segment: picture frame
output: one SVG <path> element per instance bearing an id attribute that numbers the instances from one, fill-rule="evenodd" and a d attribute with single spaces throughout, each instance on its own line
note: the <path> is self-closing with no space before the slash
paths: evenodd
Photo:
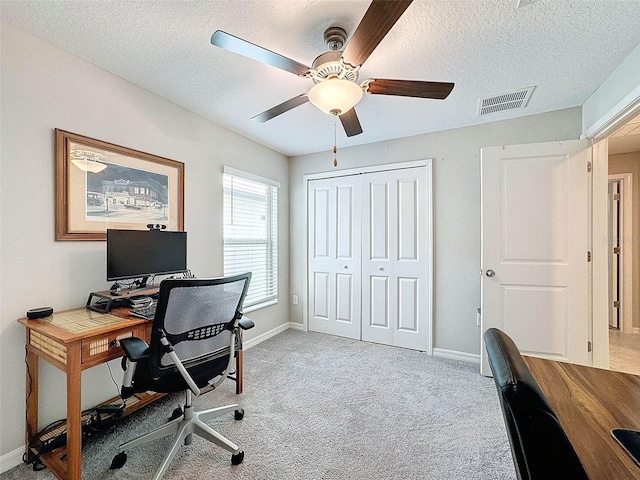
<path id="1" fill-rule="evenodd" d="M 184 231 L 184 163 L 55 128 L 55 230 L 56 240 L 78 240 L 93 241 L 106 240 L 106 229 L 147 229 L 149 224 L 166 226 L 167 230 Z"/>

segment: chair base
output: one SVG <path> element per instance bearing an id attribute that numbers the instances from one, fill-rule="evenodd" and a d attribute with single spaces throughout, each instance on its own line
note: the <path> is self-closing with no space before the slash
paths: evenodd
<path id="1" fill-rule="evenodd" d="M 197 412 L 193 412 L 193 406 L 191 402 L 191 392 L 188 391 L 183 414 L 163 425 L 149 432 L 118 446 L 118 454 L 113 458 L 111 469 L 121 468 L 126 461 L 126 451 L 132 448 L 143 445 L 158 439 L 173 435 L 173 442 L 155 473 L 153 479 L 158 480 L 162 478 L 182 444 L 189 446 L 192 442 L 192 435 L 195 434 L 225 449 L 232 453 L 232 464 L 236 465 L 242 462 L 245 453 L 237 445 L 213 429 L 204 422 L 234 411 L 236 419 L 242 419 L 243 413 L 237 404 L 229 405 Z"/>

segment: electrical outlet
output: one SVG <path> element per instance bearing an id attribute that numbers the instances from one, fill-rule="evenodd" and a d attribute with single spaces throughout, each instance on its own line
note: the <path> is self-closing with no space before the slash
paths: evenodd
<path id="1" fill-rule="evenodd" d="M 292 298 L 292 302 L 294 305 L 298 305 L 298 295 L 293 295 Z"/>

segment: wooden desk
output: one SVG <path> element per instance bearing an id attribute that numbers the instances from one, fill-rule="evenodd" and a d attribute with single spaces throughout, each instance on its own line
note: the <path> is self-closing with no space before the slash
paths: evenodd
<path id="1" fill-rule="evenodd" d="M 640 478 L 640 468 L 609 433 L 615 428 L 640 429 L 640 376 L 525 356 L 525 361 L 556 414 L 575 449 L 588 475 L 591 480 L 608 479 L 622 480 Z"/>
<path id="2" fill-rule="evenodd" d="M 67 435 L 66 462 L 64 458 L 65 451 L 56 450 L 42 455 L 41 460 L 58 479 L 81 480 L 82 449 L 81 408 L 81 372 L 89 368 L 122 357 L 123 354 L 118 342 L 121 338 L 138 337 L 148 342 L 150 337 L 152 321 L 128 316 L 129 309 L 113 309 L 110 314 L 120 319 L 104 319 L 104 315 L 83 308 L 62 312 L 56 312 L 55 316 L 71 314 L 85 314 L 97 319 L 109 320 L 115 322 L 80 331 L 73 331 L 54 325 L 46 319 L 30 320 L 24 318 L 17 321 L 27 328 L 26 344 L 27 348 L 26 362 L 27 366 L 26 391 L 26 426 L 27 458 L 31 458 L 34 454 L 29 447 L 29 443 L 38 433 L 38 411 L 39 385 L 38 358 L 41 358 L 65 372 L 67 380 Z M 149 395 L 139 395 L 133 407 L 126 410 L 130 413 L 161 397 L 161 394 Z M 242 393 L 242 351 L 240 350 L 236 359 L 236 393 Z"/>

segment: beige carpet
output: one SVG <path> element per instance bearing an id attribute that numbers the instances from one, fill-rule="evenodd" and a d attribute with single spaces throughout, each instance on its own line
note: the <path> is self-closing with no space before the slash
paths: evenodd
<path id="1" fill-rule="evenodd" d="M 235 396 L 233 382 L 226 382 L 217 390 L 198 399 L 196 404 L 205 407 L 240 401 L 247 412 L 243 421 L 234 421 L 233 414 L 209 423 L 242 447 L 246 454 L 243 465 L 230 466 L 230 454 L 200 439 L 179 451 L 164 479 L 328 479 L 492 479 L 515 479 L 515 474 L 493 380 L 480 376 L 478 365 L 431 357 L 420 352 L 356 341 L 326 335 L 289 330 L 245 352 L 245 394 Z M 127 462 L 121 470 L 108 470 L 118 444 L 165 421 L 181 396 L 163 400 L 124 420 L 115 433 L 94 440 L 86 447 L 82 478 L 88 480 L 131 479 L 151 478 L 164 453 L 168 439 L 129 451 Z M 4 480 L 48 480 L 54 477 L 48 472 L 33 472 L 30 466 L 21 465 L 0 476 Z"/>

